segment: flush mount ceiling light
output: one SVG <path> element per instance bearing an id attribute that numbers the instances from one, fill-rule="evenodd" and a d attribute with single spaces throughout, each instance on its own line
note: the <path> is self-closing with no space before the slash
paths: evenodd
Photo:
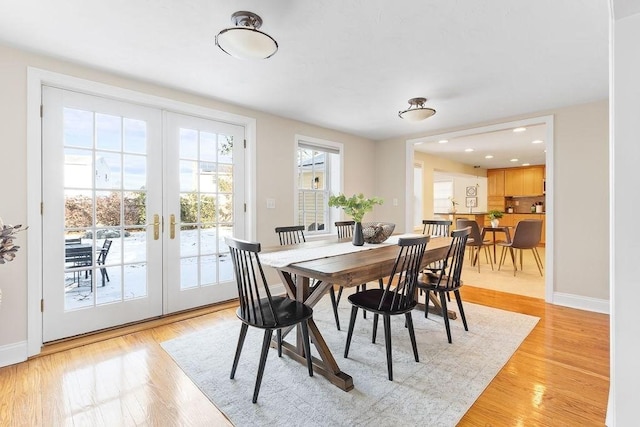
<path id="1" fill-rule="evenodd" d="M 262 24 L 262 19 L 257 15 L 251 12 L 243 11 L 238 11 L 231 16 L 231 20 L 235 27 L 228 28 L 224 29 L 217 34 L 215 38 L 215 44 L 224 52 L 236 58 L 243 59 L 265 59 L 274 55 L 278 49 L 278 44 L 272 37 L 265 33 L 258 30 Z"/>
<path id="2" fill-rule="evenodd" d="M 433 116 L 437 111 L 431 108 L 424 107 L 424 103 L 428 100 L 426 98 L 418 97 L 407 100 L 410 106 L 408 109 L 398 112 L 399 117 L 407 120 L 413 122 L 420 121 L 428 118 Z"/>

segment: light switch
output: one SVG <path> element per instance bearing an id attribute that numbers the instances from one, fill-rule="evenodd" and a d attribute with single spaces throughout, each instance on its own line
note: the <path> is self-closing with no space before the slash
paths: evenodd
<path id="1" fill-rule="evenodd" d="M 267 202 L 267 209 L 275 209 L 276 206 L 275 205 L 276 202 L 275 199 L 271 198 L 267 198 L 266 200 Z"/>
<path id="2" fill-rule="evenodd" d="M 398 200 L 397 198 L 393 198 L 393 206 L 398 206 Z"/>

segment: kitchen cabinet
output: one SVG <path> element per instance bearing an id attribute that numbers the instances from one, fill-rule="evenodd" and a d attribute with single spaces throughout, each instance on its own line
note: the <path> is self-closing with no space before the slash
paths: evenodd
<path id="1" fill-rule="evenodd" d="M 523 178 L 524 174 L 523 169 L 519 168 L 511 168 L 505 170 L 505 177 L 504 188 L 505 196 L 519 196 L 524 194 L 523 191 L 524 187 L 523 186 L 524 180 Z"/>
<path id="2" fill-rule="evenodd" d="M 504 169 L 504 196 L 535 196 L 544 194 L 543 184 L 545 171 L 543 166 L 534 166 L 536 167 L 514 168 Z"/>
<path id="3" fill-rule="evenodd" d="M 496 197 L 494 196 L 505 197 L 505 170 L 500 169 L 487 170 L 488 194 L 489 197 Z"/>
<path id="4" fill-rule="evenodd" d="M 523 191 L 522 195 L 541 195 L 544 191 L 543 187 L 544 179 L 544 167 L 532 167 L 528 168 L 522 169 L 523 173 Z"/>

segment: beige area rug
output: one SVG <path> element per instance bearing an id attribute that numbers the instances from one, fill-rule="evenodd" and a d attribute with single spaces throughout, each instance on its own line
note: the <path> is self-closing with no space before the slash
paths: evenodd
<path id="1" fill-rule="evenodd" d="M 465 309 L 470 330 L 465 333 L 460 319 L 452 321 L 453 344 L 448 344 L 442 318 L 431 314 L 427 320 L 422 312 L 413 312 L 420 362 L 414 361 L 409 338 L 401 315 L 392 319 L 392 335 L 394 382 L 387 379 L 383 326 L 380 320 L 377 343 L 371 344 L 372 315 L 364 319 L 359 311 L 348 359 L 343 358 L 350 308 L 347 299 L 340 301 L 340 317 L 343 330 L 337 332 L 328 296 L 314 308 L 314 317 L 341 369 L 353 377 L 354 389 L 347 393 L 338 389 L 322 376 L 309 377 L 305 367 L 285 356 L 278 358 L 275 348 L 270 351 L 257 404 L 251 403 L 263 331 L 249 328 L 235 380 L 229 378 L 240 326 L 237 320 L 227 321 L 212 328 L 164 342 L 162 346 L 200 389 L 236 426 L 345 426 L 364 425 L 389 426 L 404 425 L 455 426 L 470 407 L 538 322 L 539 318 L 467 303 Z"/>

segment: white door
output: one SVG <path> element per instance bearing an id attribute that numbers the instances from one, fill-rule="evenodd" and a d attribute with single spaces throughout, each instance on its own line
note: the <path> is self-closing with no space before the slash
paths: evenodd
<path id="1" fill-rule="evenodd" d="M 43 338 L 45 342 L 156 316 L 162 314 L 162 241 L 153 222 L 154 215 L 162 215 L 162 158 L 161 111 L 60 89 L 43 87 L 43 294 L 44 300 L 43 323 Z M 110 244 L 107 252 L 101 250 Z"/>
<path id="2" fill-rule="evenodd" d="M 45 342 L 124 324 L 236 297 L 227 248 L 223 245 L 224 235 L 244 236 L 244 128 L 66 90 L 43 87 L 43 262 L 43 338 Z"/>
<path id="3" fill-rule="evenodd" d="M 224 243 L 224 236 L 244 237 L 245 213 L 244 150 L 244 127 L 173 113 L 166 113 L 166 132 L 168 141 L 165 165 L 166 183 L 166 210 L 169 220 L 169 233 L 165 234 L 167 248 L 165 262 L 167 274 L 167 312 L 173 312 L 238 297 L 228 248 Z"/>

